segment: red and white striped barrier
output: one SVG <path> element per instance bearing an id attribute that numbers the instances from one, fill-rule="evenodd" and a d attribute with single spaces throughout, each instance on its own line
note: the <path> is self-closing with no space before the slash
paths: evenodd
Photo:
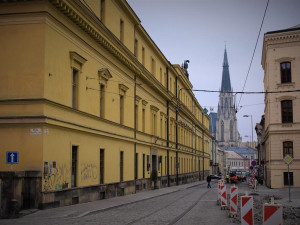
<path id="1" fill-rule="evenodd" d="M 221 184 L 220 187 L 221 188 L 220 199 L 221 209 L 225 208 L 227 205 L 227 197 L 226 186 L 225 184 Z"/>
<path id="2" fill-rule="evenodd" d="M 283 224 L 282 215 L 282 205 L 276 204 L 269 204 L 265 203 L 263 207 L 263 224 L 266 225 L 279 225 Z"/>
<path id="3" fill-rule="evenodd" d="M 238 187 L 233 186 L 232 188 L 231 186 L 230 193 L 230 214 L 232 215 L 236 215 L 237 213 L 238 196 Z"/>
<path id="4" fill-rule="evenodd" d="M 224 185 L 224 180 L 218 180 L 218 191 L 217 204 L 220 205 L 221 199 L 220 201 L 221 195 L 221 185 Z"/>
<path id="5" fill-rule="evenodd" d="M 241 225 L 253 225 L 254 218 L 253 211 L 253 196 L 241 196 Z"/>

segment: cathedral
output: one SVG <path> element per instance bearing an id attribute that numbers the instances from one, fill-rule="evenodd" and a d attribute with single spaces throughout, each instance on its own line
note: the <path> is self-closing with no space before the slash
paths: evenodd
<path id="1" fill-rule="evenodd" d="M 221 87 L 219 98 L 218 109 L 218 113 L 213 113 L 215 112 L 210 113 L 211 120 L 210 125 L 210 130 L 218 142 L 220 147 L 239 147 L 239 134 L 237 128 L 237 124 L 235 104 L 235 97 L 232 92 L 233 90 L 231 86 L 228 61 L 226 47 L 224 53 L 223 67 Z"/>

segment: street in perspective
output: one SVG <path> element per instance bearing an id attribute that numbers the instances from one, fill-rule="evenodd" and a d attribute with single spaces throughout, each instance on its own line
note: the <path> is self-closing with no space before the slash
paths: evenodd
<path id="1" fill-rule="evenodd" d="M 241 217 L 239 208 L 236 215 L 231 215 L 229 210 L 230 204 L 229 198 L 226 208 L 222 210 L 220 205 L 217 204 L 217 196 L 218 184 L 217 180 L 212 180 L 211 184 L 212 188 L 207 188 L 207 183 L 202 181 L 183 185 L 160 189 L 114 198 L 58 208 L 36 211 L 24 210 L 20 218 L 1 220 L 1 224 L 5 225 L 16 224 L 34 225 L 39 224 L 71 224 L 95 224 L 99 225 L 130 224 L 209 224 L 213 225 L 224 224 L 241 224 Z M 292 194 L 291 201 L 289 201 L 289 194 L 287 189 L 281 190 L 280 191 L 271 189 L 259 184 L 256 190 L 249 188 L 248 182 L 241 182 L 237 184 L 226 184 L 228 192 L 232 186 L 238 187 L 239 191 L 238 209 L 240 206 L 240 196 L 254 196 L 253 212 L 254 210 L 254 224 L 263 224 L 263 204 L 268 203 L 274 198 L 274 204 L 283 206 L 282 223 L 288 225 L 300 224 L 300 188 L 293 189 Z M 230 198 L 230 193 L 227 197 Z"/>
<path id="2" fill-rule="evenodd" d="M 254 0 L 250 1 L 228 0 L 154 0 L 150 1 L 132 0 L 0 0 L 0 224 L 57 225 L 166 224 L 221 224 L 264 225 L 271 224 L 300 225 L 300 0 Z"/>

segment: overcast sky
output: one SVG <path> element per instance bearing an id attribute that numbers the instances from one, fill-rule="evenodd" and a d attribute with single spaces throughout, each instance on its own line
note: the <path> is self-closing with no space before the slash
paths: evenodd
<path id="1" fill-rule="evenodd" d="M 267 4 L 267 0 L 127 0 L 141 21 L 142 25 L 165 56 L 173 64 L 182 64 L 185 59 L 190 60 L 189 69 L 190 79 L 195 89 L 219 90 L 221 85 L 222 70 L 225 42 L 228 56 L 231 84 L 234 91 L 242 91 L 258 35 L 264 12 Z M 263 80 L 263 70 L 261 64 L 263 37 L 264 33 L 271 31 L 285 29 L 300 24 L 300 0 L 270 0 L 254 58 L 244 91 L 264 91 Z M 253 129 L 260 120 L 264 112 L 264 95 L 242 95 L 237 115 L 239 132 L 244 141 L 249 141 L 252 133 L 251 124 L 251 119 L 242 116 L 246 114 L 253 116 Z M 218 93 L 212 93 L 194 92 L 200 104 L 209 110 L 212 106 L 217 113 Z M 237 103 L 241 96 L 237 94 Z M 255 131 L 253 131 L 255 141 L 256 137 Z"/>

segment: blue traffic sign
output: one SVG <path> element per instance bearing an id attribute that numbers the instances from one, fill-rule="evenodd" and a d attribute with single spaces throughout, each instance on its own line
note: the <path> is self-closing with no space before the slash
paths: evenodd
<path id="1" fill-rule="evenodd" d="M 251 163 L 252 166 L 256 166 L 256 164 L 257 164 L 255 160 L 254 159 Z"/>
<path id="2" fill-rule="evenodd" d="M 18 152 L 7 152 L 6 155 L 6 163 L 9 164 L 15 164 L 19 163 L 19 157 Z"/>

